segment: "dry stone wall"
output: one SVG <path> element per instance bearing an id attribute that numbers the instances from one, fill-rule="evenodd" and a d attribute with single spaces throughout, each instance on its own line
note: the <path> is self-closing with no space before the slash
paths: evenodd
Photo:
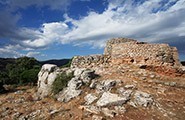
<path id="1" fill-rule="evenodd" d="M 116 45 L 122 43 L 133 42 L 137 42 L 137 41 L 132 39 L 126 38 L 114 38 L 112 39 L 108 41 L 107 40 L 106 46 L 104 52 L 105 55 L 110 55 L 112 51 L 112 46 L 116 44 Z"/>
<path id="2" fill-rule="evenodd" d="M 88 56 L 75 56 L 72 61 L 71 66 L 73 68 L 91 68 L 101 66 L 109 63 L 109 61 L 110 57 L 106 55 L 90 55 Z"/>
<path id="3" fill-rule="evenodd" d="M 178 53 L 177 49 L 175 47 L 171 47 L 167 44 L 151 44 L 143 42 L 139 42 L 136 40 L 125 38 L 115 38 L 108 41 L 105 48 L 104 53 L 103 55 L 98 55 L 82 56 L 78 56 L 74 57 L 71 67 L 84 67 L 88 68 L 99 67 L 103 65 L 108 65 L 106 64 L 115 65 L 126 64 L 130 63 L 137 64 L 157 66 L 181 66 L 180 61 L 179 63 Z"/>
<path id="4" fill-rule="evenodd" d="M 116 61 L 120 62 L 121 59 L 121 63 L 124 62 L 129 62 L 138 64 L 155 65 L 171 65 L 169 66 L 179 65 L 177 49 L 166 44 L 151 44 L 140 42 L 125 42 L 127 43 L 113 44 L 112 47 L 111 52 L 109 53 L 112 59 L 112 63 L 116 63 Z"/>

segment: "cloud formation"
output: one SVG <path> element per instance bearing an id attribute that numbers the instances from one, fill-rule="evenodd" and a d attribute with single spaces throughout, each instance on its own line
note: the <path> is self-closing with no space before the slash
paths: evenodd
<path id="1" fill-rule="evenodd" d="M 91 11 L 88 15 L 81 18 L 77 20 L 71 18 L 64 14 L 65 20 L 66 21 L 62 21 L 53 23 L 44 23 L 40 30 L 41 30 L 40 35 L 37 39 L 33 40 L 27 40 L 27 44 L 34 46 L 44 46 L 51 43 L 60 41 L 61 43 L 65 43 L 72 42 L 78 44 L 82 44 L 86 43 L 101 47 L 104 46 L 104 41 L 113 37 L 128 37 L 133 38 L 144 41 L 152 42 L 156 42 L 161 41 L 170 42 L 171 38 L 178 43 L 178 39 L 183 37 L 185 34 L 185 0 L 170 0 L 165 3 L 161 0 L 152 0 L 138 3 L 128 0 L 119 0 L 112 2 L 110 2 L 108 8 L 101 14 Z M 33 44 L 39 42 L 42 44 Z M 37 33 L 39 31 L 33 31 Z"/>
<path id="2" fill-rule="evenodd" d="M 177 46 L 181 53 L 184 51 L 185 39 L 185 0 L 169 0 L 165 1 L 161 0 L 148 0 L 150 1 L 141 0 L 139 3 L 135 0 L 109 0 L 108 8 L 102 13 L 98 13 L 93 11 L 89 11 L 88 15 L 84 16 L 79 19 L 75 19 L 71 18 L 66 14 L 64 16 L 65 20 L 57 22 L 45 23 L 38 29 L 22 28 L 18 28 L 17 32 L 10 35 L 5 35 L 4 36 L 12 36 L 11 38 L 19 45 L 28 49 L 37 49 L 44 48 L 52 44 L 59 43 L 63 44 L 70 43 L 75 44 L 73 45 L 89 44 L 95 47 L 102 47 L 105 45 L 105 41 L 111 38 L 116 37 L 127 37 L 137 39 L 142 41 L 151 42 L 164 42 L 173 45 Z M 26 6 L 35 4 L 39 6 L 45 6 L 50 5 L 50 9 L 58 9 L 58 7 L 62 5 L 59 4 L 51 3 L 47 0 L 48 2 L 43 2 L 43 0 L 39 0 L 37 3 L 33 1 L 27 2 L 21 2 L 24 0 L 15 0 L 17 2 L 13 2 L 14 0 L 9 0 L 13 6 L 24 8 Z M 15 27 L 14 26 L 17 21 L 18 17 L 13 16 L 16 18 L 13 24 L 6 23 L 7 25 Z M 67 3 L 60 3 L 66 6 L 68 5 L 67 0 L 63 1 Z M 11 33 L 11 31 L 3 33 Z M 0 32 L 0 36 L 4 35 L 1 33 Z M 1 17 L 0 22 L 3 21 Z M 22 4 L 18 4 L 18 1 Z"/>

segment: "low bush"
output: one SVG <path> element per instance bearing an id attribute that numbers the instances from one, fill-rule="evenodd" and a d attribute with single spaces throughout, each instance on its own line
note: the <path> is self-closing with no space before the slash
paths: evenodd
<path id="1" fill-rule="evenodd" d="M 25 70 L 25 71 L 21 73 L 20 78 L 20 83 L 18 84 L 26 84 L 31 83 L 36 84 L 38 79 L 37 74 L 38 76 L 39 70 L 40 69 L 28 69 L 30 70 Z"/>
<path id="2" fill-rule="evenodd" d="M 0 93 L 3 93 L 5 90 L 3 86 L 3 81 L 0 80 Z"/>
<path id="3" fill-rule="evenodd" d="M 56 80 L 53 82 L 52 87 L 52 93 L 55 94 L 59 93 L 62 89 L 63 91 L 63 88 L 67 87 L 67 85 L 68 81 L 72 79 L 73 77 L 73 73 L 68 74 L 68 76 L 65 72 L 57 76 Z"/>

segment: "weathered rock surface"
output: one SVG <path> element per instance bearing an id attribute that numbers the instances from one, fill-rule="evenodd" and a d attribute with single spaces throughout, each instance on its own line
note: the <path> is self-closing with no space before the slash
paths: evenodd
<path id="1" fill-rule="evenodd" d="M 57 100 L 61 102 L 67 102 L 74 98 L 78 96 L 82 93 L 82 90 L 79 90 L 82 85 L 82 81 L 77 77 L 75 77 L 71 79 L 68 83 L 67 87 L 60 92 L 59 93 L 57 96 Z"/>
<path id="2" fill-rule="evenodd" d="M 60 69 L 55 65 L 51 64 L 47 64 L 43 65 L 38 75 L 38 93 L 41 98 L 45 97 L 51 94 L 51 90 L 52 84 L 55 80 L 58 74 L 58 71 L 56 70 Z"/>
<path id="3" fill-rule="evenodd" d="M 92 116 L 92 120 L 103 120 L 103 117 L 102 116 L 94 115 Z"/>
<path id="4" fill-rule="evenodd" d="M 93 78 L 95 78 L 95 71 L 90 69 L 84 68 L 75 68 L 74 71 L 74 76 L 75 76 L 82 80 L 84 82 L 82 83 L 89 84 Z"/>
<path id="5" fill-rule="evenodd" d="M 112 117 L 114 117 L 116 115 L 116 111 L 115 110 L 111 110 L 107 108 L 102 108 L 102 112 L 103 112 L 105 116 Z"/>
<path id="6" fill-rule="evenodd" d="M 86 70 L 81 74 L 81 78 L 82 80 L 85 84 L 89 84 L 94 77 L 95 79 L 95 71 L 93 70 L 88 69 Z"/>
<path id="7" fill-rule="evenodd" d="M 124 106 L 115 106 L 114 108 L 117 115 L 122 114 L 126 112 L 126 110 Z"/>
<path id="8" fill-rule="evenodd" d="M 118 91 L 119 95 L 125 97 L 127 100 L 130 99 L 131 95 L 133 91 L 131 90 L 126 90 L 123 88 L 119 88 Z"/>
<path id="9" fill-rule="evenodd" d="M 67 87 L 68 85 L 68 88 L 72 90 L 76 90 L 80 88 L 82 85 L 82 81 L 77 77 L 72 78 L 70 81 L 69 80 Z"/>
<path id="10" fill-rule="evenodd" d="M 69 87 L 68 87 L 64 89 L 57 95 L 57 100 L 61 102 L 68 102 L 72 99 L 78 96 L 82 93 L 82 90 L 69 89 L 71 88 Z"/>
<path id="11" fill-rule="evenodd" d="M 112 87 L 117 86 L 115 85 L 121 83 L 121 81 L 119 80 L 104 80 L 100 81 L 99 83 L 97 83 L 96 87 L 96 91 L 99 93 L 107 91 L 110 91 Z"/>
<path id="12" fill-rule="evenodd" d="M 95 89 L 98 83 L 97 80 L 93 80 L 89 86 L 91 89 Z"/>
<path id="13" fill-rule="evenodd" d="M 118 96 L 118 94 L 113 94 L 109 92 L 104 92 L 100 99 L 97 101 L 96 105 L 101 107 L 105 106 L 116 105 L 121 105 L 125 103 L 127 102 L 125 101 L 129 100 L 125 97 Z"/>
<path id="14" fill-rule="evenodd" d="M 86 102 L 87 105 L 92 103 L 97 99 L 99 98 L 97 97 L 93 94 L 87 94 L 84 98 Z"/>
<path id="15" fill-rule="evenodd" d="M 134 93 L 134 102 L 138 105 L 146 107 L 150 105 L 152 105 L 153 101 L 153 99 L 150 94 L 143 92 L 139 91 L 136 91 L 135 95 Z"/>
<path id="16" fill-rule="evenodd" d="M 80 89 L 84 82 L 86 85 L 86 83 L 90 83 L 93 78 L 94 78 L 94 71 L 89 69 L 83 69 L 85 68 L 79 69 L 78 68 L 74 70 L 74 75 L 75 77 L 71 79 L 68 83 L 67 87 L 60 92 L 57 96 L 57 100 L 63 102 L 67 102 L 74 98 L 78 96 L 82 93 L 82 89 L 81 91 Z M 91 95 L 91 99 L 88 99 L 88 102 L 93 102 L 92 99 L 93 99 Z"/>
<path id="17" fill-rule="evenodd" d="M 98 114 L 100 114 L 101 110 L 101 108 L 93 105 L 90 105 L 86 106 L 80 106 L 80 109 L 83 109 L 91 113 Z"/>

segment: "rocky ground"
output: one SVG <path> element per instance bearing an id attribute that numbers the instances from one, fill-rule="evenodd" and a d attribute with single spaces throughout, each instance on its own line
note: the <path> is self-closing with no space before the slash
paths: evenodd
<path id="1" fill-rule="evenodd" d="M 71 89 L 67 89 L 59 94 L 58 96 L 52 96 L 40 99 L 36 96 L 37 88 L 35 87 L 23 86 L 25 87 L 19 87 L 14 91 L 0 95 L 0 119 L 4 120 L 15 119 L 21 120 L 32 119 L 38 120 L 43 119 L 61 120 L 65 119 L 76 120 L 101 120 L 105 119 L 124 120 L 185 120 L 185 76 L 178 76 L 161 73 L 162 74 L 155 72 L 140 68 L 136 66 L 128 65 L 123 65 L 118 68 L 111 68 L 112 73 L 108 72 L 110 68 L 103 68 L 104 70 L 100 76 L 96 78 L 91 80 L 90 82 L 81 80 L 78 78 L 73 78 L 68 86 Z M 70 96 L 71 91 L 77 96 Z M 80 84 L 82 82 L 87 84 Z M 67 97 L 66 94 L 69 94 Z"/>

